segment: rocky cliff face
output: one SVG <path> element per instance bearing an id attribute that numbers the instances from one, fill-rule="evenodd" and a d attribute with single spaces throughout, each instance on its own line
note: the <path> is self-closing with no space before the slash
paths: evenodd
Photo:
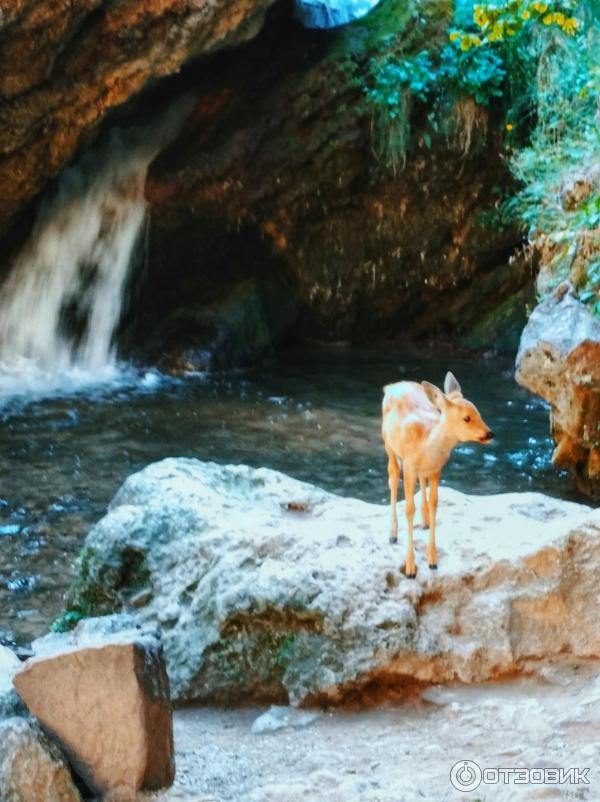
<path id="1" fill-rule="evenodd" d="M 442 109 L 432 130 L 430 108 L 415 99 L 411 104 L 407 155 L 395 172 L 377 160 L 373 152 L 375 116 L 365 97 L 373 61 L 389 51 L 410 54 L 446 38 L 452 4 L 434 0 L 415 9 L 404 0 L 385 0 L 365 18 L 336 31 L 307 31 L 294 21 L 291 6 L 283 0 L 271 9 L 269 23 L 258 36 L 270 0 L 215 0 L 207 4 L 184 0 L 67 3 L 55 0 L 44 4 L 15 2 L 2 17 L 0 31 L 0 90 L 4 102 L 0 114 L 0 233 L 10 230 L 21 212 L 34 209 L 37 195 L 94 137 L 100 126 L 128 120 L 168 107 L 173 95 L 192 92 L 197 100 L 177 139 L 158 156 L 149 173 L 146 193 L 151 209 L 144 274 L 136 276 L 132 305 L 121 332 L 126 352 L 171 368 L 221 368 L 255 363 L 289 335 L 301 338 L 358 342 L 382 336 L 452 332 L 461 336 L 476 332 L 469 345 L 515 345 L 504 333 L 523 322 L 526 297 L 520 290 L 530 282 L 530 266 L 508 260 L 521 235 L 514 229 L 499 228 L 489 221 L 511 182 L 501 153 L 501 132 L 493 114 L 460 97 Z M 157 80 L 185 66 L 184 75 L 161 90 Z M 140 102 L 140 90 L 151 85 L 157 90 Z"/>
<path id="2" fill-rule="evenodd" d="M 258 280 L 267 327 L 281 332 L 281 304 L 288 305 L 287 322 L 300 337 L 358 342 L 375 336 L 450 330 L 454 333 L 469 330 L 526 284 L 532 271 L 526 264 L 507 265 L 520 233 L 485 224 L 511 181 L 502 158 L 499 125 L 485 112 L 466 152 L 460 103 L 447 109 L 437 135 L 426 133 L 428 108 L 413 103 L 410 143 L 404 168 L 393 171 L 376 160 L 373 151 L 373 110 L 365 98 L 370 59 L 382 46 L 400 42 L 405 52 L 415 52 L 432 39 L 444 37 L 448 17 L 435 2 L 411 17 L 405 3 L 388 0 L 362 21 L 331 33 L 304 31 L 280 10 L 256 41 L 211 68 L 210 78 L 201 79 L 195 109 L 178 137 L 152 164 L 146 188 L 152 218 L 145 308 L 159 300 L 148 329 L 177 354 L 179 344 L 196 329 L 199 359 L 221 307 L 235 288 Z M 200 307 L 210 306 L 212 317 L 196 314 Z M 196 312 L 181 316 L 185 300 Z M 155 318 L 167 320 L 157 332 Z M 498 330 L 489 335 L 487 345 L 494 343 Z"/>
<path id="3" fill-rule="evenodd" d="M 0 140 L 0 233 L 5 229 L 12 217 L 26 206 L 90 139 L 107 114 L 133 96 L 152 79 L 175 72 L 188 58 L 210 53 L 221 47 L 252 37 L 260 27 L 270 0 L 210 0 L 204 3 L 193 0 L 81 0 L 75 3 L 59 0 L 40 3 L 35 0 L 7 0 L 0 12 Z"/>

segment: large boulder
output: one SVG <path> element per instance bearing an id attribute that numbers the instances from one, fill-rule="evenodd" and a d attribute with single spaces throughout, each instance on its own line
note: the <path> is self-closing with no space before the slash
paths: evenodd
<path id="1" fill-rule="evenodd" d="M 549 403 L 552 435 L 556 445 L 552 458 L 555 467 L 569 469 L 580 492 L 594 498 L 600 498 L 600 320 L 572 294 L 568 285 L 564 284 L 535 308 L 522 335 L 516 363 L 516 378 L 519 383 Z"/>
<path id="2" fill-rule="evenodd" d="M 69 634 L 55 634 L 35 644 L 36 653 L 14 676 L 14 685 L 29 709 L 61 746 L 78 774 L 94 793 L 131 793 L 141 789 L 153 790 L 171 785 L 174 778 L 174 764 L 172 723 L 168 684 L 160 641 L 155 632 L 135 626 L 135 622 L 109 619 L 99 621 L 89 620 Z"/>
<path id="3" fill-rule="evenodd" d="M 81 797 L 74 783 L 69 769 L 59 749 L 44 735 L 36 724 L 23 718 L 8 718 L 0 722 L 0 802 L 81 802 Z"/>
<path id="4" fill-rule="evenodd" d="M 598 584 L 600 580 L 600 511 L 535 493 L 471 496 L 442 487 L 439 514 L 440 571 L 431 572 L 426 565 L 424 537 L 417 540 L 417 580 L 406 579 L 401 570 L 403 548 L 388 545 L 389 510 L 384 506 L 338 497 L 271 470 L 203 463 L 192 459 L 167 459 L 129 477 L 112 502 L 108 513 L 88 534 L 69 601 L 72 616 L 83 610 L 104 613 L 134 605 L 145 620 L 161 623 L 174 699 L 212 703 L 264 701 L 301 703 L 334 702 L 400 692 L 416 685 L 451 681 L 476 682 L 512 675 L 549 656 L 569 652 L 581 656 L 600 656 Z"/>

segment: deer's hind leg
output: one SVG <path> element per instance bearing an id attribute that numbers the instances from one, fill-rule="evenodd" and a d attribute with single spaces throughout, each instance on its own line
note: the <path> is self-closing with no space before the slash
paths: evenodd
<path id="1" fill-rule="evenodd" d="M 390 449 L 386 449 L 388 457 L 388 477 L 390 493 L 391 515 L 390 543 L 397 543 L 398 538 L 397 499 L 398 488 L 400 473 L 399 461 L 394 452 Z"/>
<path id="2" fill-rule="evenodd" d="M 430 525 L 430 521 L 429 506 L 427 492 L 427 478 L 424 476 L 420 476 L 419 480 L 421 495 L 421 505 L 422 529 L 428 529 Z"/>

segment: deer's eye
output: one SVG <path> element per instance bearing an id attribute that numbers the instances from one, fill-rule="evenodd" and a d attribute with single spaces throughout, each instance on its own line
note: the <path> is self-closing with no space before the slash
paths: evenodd
<path id="1" fill-rule="evenodd" d="M 467 415 L 463 418 L 464 422 L 469 423 L 471 421 L 471 417 Z"/>

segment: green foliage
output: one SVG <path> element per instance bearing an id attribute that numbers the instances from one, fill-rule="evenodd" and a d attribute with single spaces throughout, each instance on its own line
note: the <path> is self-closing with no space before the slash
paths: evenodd
<path id="1" fill-rule="evenodd" d="M 488 107 L 493 98 L 501 97 L 505 73 L 502 60 L 495 52 L 483 50 L 464 52 L 453 44 L 430 51 L 422 50 L 413 56 L 391 57 L 371 60 L 368 82 L 363 91 L 373 110 L 373 148 L 377 158 L 395 171 L 404 160 L 409 141 L 410 117 L 415 102 L 433 105 L 435 111 L 427 116 L 429 130 L 423 132 L 423 140 L 427 147 L 431 147 L 432 136 L 439 130 L 435 108 L 447 107 L 449 98 L 471 98 L 482 107 Z M 470 133 L 467 139 L 470 144 Z"/>
<path id="2" fill-rule="evenodd" d="M 578 207 L 576 217 L 576 224 L 578 228 L 592 229 L 600 227 L 600 194 L 592 195 Z"/>
<path id="3" fill-rule="evenodd" d="M 286 672 L 292 660 L 295 645 L 297 638 L 297 633 L 293 632 L 284 636 L 283 639 L 274 653 L 273 659 L 276 666 L 284 673 Z"/>
<path id="4" fill-rule="evenodd" d="M 58 633 L 62 633 L 70 631 L 75 628 L 78 622 L 85 617 L 81 612 L 75 611 L 69 611 L 62 614 L 56 619 L 52 623 L 50 628 L 52 632 Z"/>
<path id="5" fill-rule="evenodd" d="M 488 106 L 492 98 L 497 98 L 503 96 L 503 87 L 506 75 L 503 59 L 498 53 L 490 49 L 471 49 L 467 51 L 462 50 L 454 43 L 446 46 L 441 53 L 441 61 L 438 71 L 437 79 L 445 83 L 453 92 L 470 96 L 480 105 Z"/>
<path id="6" fill-rule="evenodd" d="M 386 39 L 382 50 L 376 51 L 362 80 L 363 93 L 372 110 L 373 149 L 378 159 L 394 171 L 404 163 L 410 138 L 410 119 L 419 117 L 421 142 L 430 149 L 434 138 L 456 120 L 463 131 L 453 139 L 466 152 L 494 121 L 503 129 L 507 160 L 520 187 L 516 195 L 503 203 L 496 220 L 504 224 L 520 220 L 543 259 L 548 290 L 567 277 L 591 310 L 600 316 L 600 130 L 597 117 L 600 106 L 600 2 L 596 0 L 499 0 L 472 5 L 471 0 L 455 0 L 454 18 L 443 18 L 446 30 L 443 36 L 422 36 L 417 48 L 404 42 L 412 26 L 405 24 L 405 36 Z"/>
<path id="7" fill-rule="evenodd" d="M 530 239 L 541 252 L 548 289 L 558 281 L 568 279 L 594 314 L 600 315 L 600 287 L 598 262 L 600 258 L 600 128 L 596 119 L 600 102 L 600 30 L 598 24 L 599 6 L 581 1 L 578 7 L 581 22 L 578 38 L 567 37 L 560 31 L 549 32 L 540 55 L 540 67 L 536 74 L 536 125 L 528 143 L 512 155 L 511 166 L 522 187 L 514 202 L 517 213 L 527 226 Z"/>
<path id="8" fill-rule="evenodd" d="M 433 88 L 435 77 L 430 55 L 424 50 L 412 57 L 371 62 L 371 79 L 364 92 L 374 111 L 373 128 L 373 145 L 376 156 L 395 171 L 400 163 L 404 161 L 408 140 L 410 110 L 412 97 L 422 102 L 428 101 Z"/>
<path id="9" fill-rule="evenodd" d="M 430 55 L 426 51 L 422 51 L 412 58 L 407 57 L 397 61 L 389 61 L 378 66 L 374 73 L 374 83 L 372 87 L 367 87 L 365 91 L 366 95 L 374 104 L 387 107 L 391 119 L 396 118 L 400 113 L 399 109 L 402 105 L 402 95 L 406 90 L 423 102 L 428 99 L 432 89 L 434 81 L 433 67 Z"/>
<path id="10" fill-rule="evenodd" d="M 531 36 L 531 27 L 540 25 L 559 28 L 568 36 L 574 36 L 580 26 L 580 21 L 571 14 L 576 6 L 576 0 L 551 0 L 547 2 L 539 0 L 503 0 L 503 2 L 485 3 L 474 6 L 473 21 L 476 31 L 455 29 L 450 34 L 450 40 L 458 43 L 461 49 L 466 52 L 472 48 L 506 41 L 521 35 Z"/>

